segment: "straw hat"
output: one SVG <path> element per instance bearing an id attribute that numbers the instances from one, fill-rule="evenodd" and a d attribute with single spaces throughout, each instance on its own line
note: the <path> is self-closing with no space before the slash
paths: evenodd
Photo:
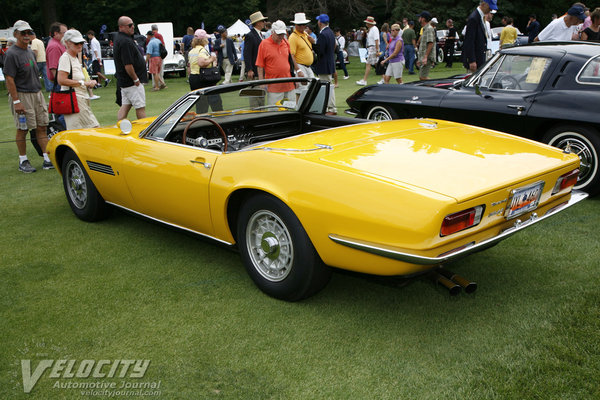
<path id="1" fill-rule="evenodd" d="M 260 11 L 258 11 L 250 15 L 250 21 L 252 25 L 253 25 L 258 22 L 263 21 L 269 19 L 266 17 L 264 17 Z"/>
<path id="2" fill-rule="evenodd" d="M 370 16 L 369 16 L 362 22 L 369 24 L 376 25 L 376 23 L 374 19 L 374 17 Z"/>

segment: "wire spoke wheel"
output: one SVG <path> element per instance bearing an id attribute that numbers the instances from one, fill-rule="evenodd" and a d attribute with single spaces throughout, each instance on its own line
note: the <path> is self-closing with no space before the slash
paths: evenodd
<path id="1" fill-rule="evenodd" d="M 294 253 L 294 249 L 289 230 L 281 219 L 275 214 L 267 210 L 260 210 L 252 215 L 247 226 L 246 237 L 247 249 L 253 264 L 258 272 L 266 279 L 272 282 L 279 282 L 286 278 L 290 273 L 293 261 Z"/>
<path id="2" fill-rule="evenodd" d="M 79 209 L 82 209 L 86 206 L 88 198 L 88 192 L 86 179 L 83 171 L 78 163 L 71 159 L 67 164 L 66 168 L 67 190 L 69 196 L 74 205 Z"/>

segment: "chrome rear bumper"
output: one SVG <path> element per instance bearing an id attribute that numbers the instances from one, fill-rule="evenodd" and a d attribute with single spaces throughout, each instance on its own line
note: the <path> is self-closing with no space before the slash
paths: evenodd
<path id="1" fill-rule="evenodd" d="M 510 227 L 496 236 L 478 243 L 474 243 L 466 247 L 464 246 L 455 251 L 444 254 L 437 257 L 427 257 L 409 253 L 402 251 L 392 246 L 383 245 L 362 240 L 350 238 L 334 234 L 329 235 L 330 239 L 339 244 L 356 249 L 384 257 L 414 264 L 425 265 L 435 265 L 440 264 L 464 257 L 468 255 L 492 246 L 497 243 L 522 230 L 564 210 L 583 200 L 588 197 L 587 193 L 573 190 L 569 200 L 547 211 L 544 215 L 540 217 L 534 212 L 528 220 L 524 221 L 516 219 L 514 226 Z"/>

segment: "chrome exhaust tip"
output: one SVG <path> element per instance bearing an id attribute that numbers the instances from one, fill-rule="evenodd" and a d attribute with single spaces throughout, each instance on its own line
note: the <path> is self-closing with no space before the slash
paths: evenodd
<path id="1" fill-rule="evenodd" d="M 465 293 L 470 294 L 474 293 L 477 289 L 477 283 L 469 280 L 449 270 L 441 268 L 437 270 L 439 274 L 457 284 L 464 289 Z"/>

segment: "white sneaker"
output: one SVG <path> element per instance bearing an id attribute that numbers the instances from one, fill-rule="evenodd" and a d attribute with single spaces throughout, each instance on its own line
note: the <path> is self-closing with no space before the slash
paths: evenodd
<path id="1" fill-rule="evenodd" d="M 91 100 L 99 99 L 101 97 L 97 95 L 94 95 L 89 98 Z"/>
<path id="2" fill-rule="evenodd" d="M 378 82 L 376 83 L 380 85 L 385 83 L 384 79 L 382 79 L 378 81 Z"/>
<path id="3" fill-rule="evenodd" d="M 364 79 L 360 79 L 362 80 L 356 81 L 357 86 L 358 85 L 364 86 L 368 84 L 367 83 Z"/>
<path id="4" fill-rule="evenodd" d="M 349 76 L 344 76 L 343 80 L 344 79 L 345 80 L 349 79 Z"/>

